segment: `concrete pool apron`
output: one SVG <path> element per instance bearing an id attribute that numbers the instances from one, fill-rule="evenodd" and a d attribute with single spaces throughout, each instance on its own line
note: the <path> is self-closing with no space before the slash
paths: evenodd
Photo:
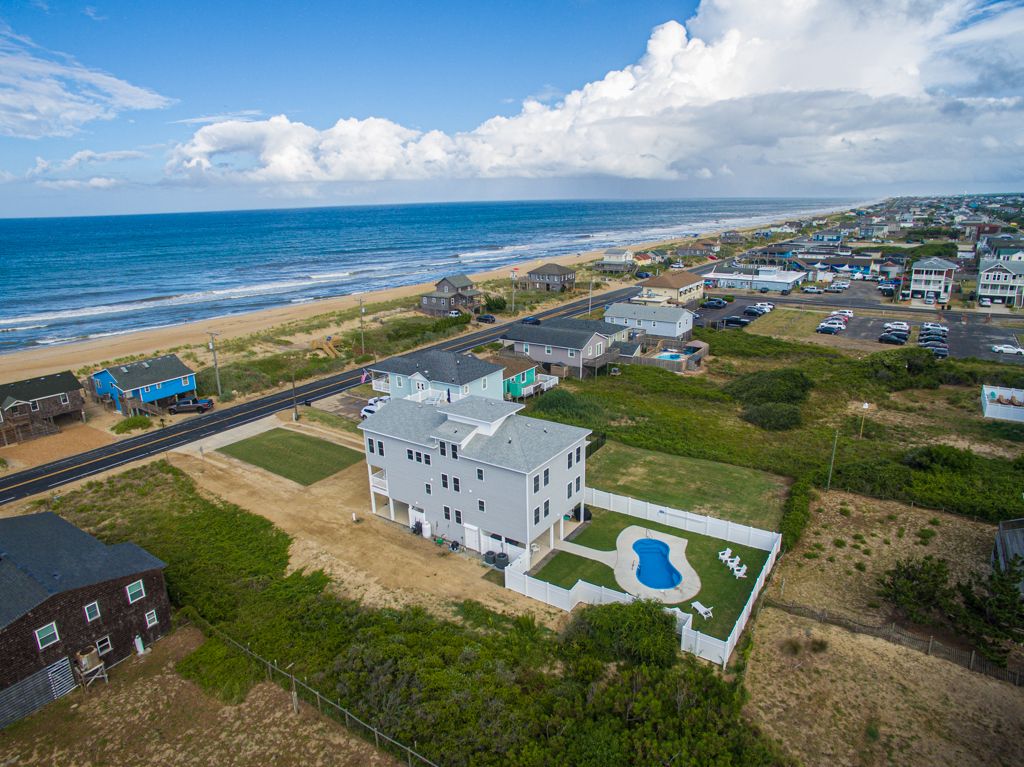
<path id="1" fill-rule="evenodd" d="M 616 541 L 616 551 L 601 551 L 567 541 L 557 541 L 554 548 L 602 563 L 612 568 L 617 582 L 628 593 L 637 597 L 656 600 L 666 604 L 673 604 L 688 601 L 699 593 L 701 586 L 700 578 L 687 560 L 685 554 L 687 539 L 633 525 L 621 531 Z M 670 589 L 652 589 L 641 583 L 635 573 L 639 559 L 632 547 L 635 542 L 644 539 L 660 540 L 669 547 L 668 560 L 682 576 L 682 580 L 678 586 Z"/>

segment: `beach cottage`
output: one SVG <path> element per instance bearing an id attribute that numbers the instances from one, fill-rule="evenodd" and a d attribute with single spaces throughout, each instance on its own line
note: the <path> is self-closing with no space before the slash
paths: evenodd
<path id="1" fill-rule="evenodd" d="M 482 292 L 476 289 L 472 280 L 466 275 L 459 274 L 442 278 L 435 285 L 435 290 L 420 296 L 419 309 L 425 313 L 437 316 L 443 316 L 453 310 L 475 313 L 479 311 L 482 303 Z"/>
<path id="2" fill-rule="evenodd" d="M 530 270 L 527 275 L 529 287 L 535 290 L 558 291 L 570 291 L 575 288 L 576 276 L 576 270 L 572 268 L 553 263 L 548 263 Z"/>
<path id="3" fill-rule="evenodd" d="M 196 375 L 176 355 L 171 354 L 146 360 L 108 367 L 91 375 L 90 382 L 94 396 L 101 401 L 112 404 L 116 410 L 126 416 L 140 414 L 160 415 L 164 408 L 181 398 L 196 396 Z"/>
<path id="4" fill-rule="evenodd" d="M 57 432 L 59 422 L 85 420 L 85 402 L 82 392 L 83 386 L 69 370 L 58 373 L 4 384 L 0 384 L 0 444 L 6 445 Z"/>

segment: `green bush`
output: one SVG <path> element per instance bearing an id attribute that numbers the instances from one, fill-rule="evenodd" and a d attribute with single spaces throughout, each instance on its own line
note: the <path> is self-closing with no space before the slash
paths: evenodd
<path id="1" fill-rule="evenodd" d="M 145 430 L 151 428 L 153 424 L 149 416 L 136 415 L 127 417 L 116 423 L 111 429 L 115 434 L 125 434 L 135 430 Z"/>
<path id="2" fill-rule="evenodd" d="M 952 592 L 949 586 L 949 570 L 947 561 L 929 556 L 900 560 L 879 579 L 879 595 L 905 614 L 912 621 L 922 624 L 934 623 L 948 607 Z"/>
<path id="3" fill-rule="evenodd" d="M 208 693 L 214 695 L 229 705 L 243 702 L 249 690 L 262 676 L 254 663 L 243 654 L 231 649 L 218 639 L 210 637 L 201 646 L 177 663 L 175 668 L 182 676 L 196 682 Z"/>
<path id="4" fill-rule="evenodd" d="M 564 643 L 571 648 L 584 648 L 588 652 L 609 661 L 615 660 L 666 667 L 672 665 L 677 658 L 678 646 L 673 618 L 665 611 L 660 603 L 650 600 L 639 600 L 628 604 L 616 603 L 582 608 L 574 617 L 563 637 Z"/>
<path id="5" fill-rule="evenodd" d="M 485 300 L 485 307 L 489 313 L 497 313 L 505 311 L 507 307 L 507 302 L 504 297 L 495 295 L 488 295 Z"/>
<path id="6" fill-rule="evenodd" d="M 743 410 L 741 417 L 746 421 L 761 428 L 772 431 L 781 431 L 795 428 L 801 425 L 801 415 L 799 407 L 790 404 L 778 403 L 766 403 L 747 407 Z"/>
<path id="7" fill-rule="evenodd" d="M 793 483 L 788 496 L 783 506 L 783 514 L 780 527 L 780 531 L 782 535 L 782 545 L 786 550 L 793 548 L 800 539 L 810 519 L 810 505 L 813 498 L 813 486 L 809 477 L 804 477 Z"/>
<path id="8" fill-rule="evenodd" d="M 557 388 L 544 394 L 533 403 L 533 411 L 562 420 L 573 421 L 585 421 L 592 420 L 600 415 L 600 407 L 584 400 L 582 396 L 575 394 L 563 388 Z"/>
<path id="9" fill-rule="evenodd" d="M 813 386 L 813 382 L 803 371 L 792 368 L 783 368 L 774 370 L 761 371 L 744 375 L 732 381 L 724 387 L 725 391 L 742 403 L 749 405 L 772 403 L 800 404 L 806 401 Z"/>

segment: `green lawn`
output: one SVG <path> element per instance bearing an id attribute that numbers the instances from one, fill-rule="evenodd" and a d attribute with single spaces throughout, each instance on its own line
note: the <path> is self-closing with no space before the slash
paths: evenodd
<path id="1" fill-rule="evenodd" d="M 694 533 L 685 532 L 672 527 L 601 509 L 593 509 L 593 519 L 572 538 L 573 543 L 604 551 L 614 550 L 617 537 L 624 528 L 635 525 L 667 533 L 687 540 L 686 557 L 701 579 L 701 589 L 694 599 L 714 609 L 714 618 L 706 621 L 694 613 L 694 629 L 723 640 L 728 637 L 753 588 L 754 583 L 768 556 L 768 552 Z M 624 591 L 615 580 L 612 570 L 603 564 L 560 551 L 534 577 L 568 589 L 580 580 Z M 736 579 L 728 568 L 718 560 L 718 551 L 730 547 L 748 567 L 748 578 Z M 690 611 L 690 601 L 676 605 L 685 611 Z"/>
<path id="2" fill-rule="evenodd" d="M 784 478 L 763 471 L 707 460 L 674 455 L 631 447 L 609 439 L 587 462 L 587 483 L 598 489 L 629 496 L 650 502 L 769 530 L 778 530 L 787 486 Z"/>
<path id="3" fill-rule="evenodd" d="M 257 466 L 304 485 L 309 485 L 334 474 L 362 459 L 362 454 L 358 451 L 320 439 L 281 428 L 277 428 L 220 448 L 219 452 Z"/>

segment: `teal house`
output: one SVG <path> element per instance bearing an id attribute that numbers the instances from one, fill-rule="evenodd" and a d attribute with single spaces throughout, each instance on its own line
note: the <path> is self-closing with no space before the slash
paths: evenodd
<path id="1" fill-rule="evenodd" d="M 503 378 L 503 392 L 506 399 L 517 399 L 530 396 L 535 393 L 541 378 L 537 372 L 537 363 L 528 358 L 501 359 L 501 363 L 504 367 Z M 546 379 L 551 376 L 542 376 Z"/>

